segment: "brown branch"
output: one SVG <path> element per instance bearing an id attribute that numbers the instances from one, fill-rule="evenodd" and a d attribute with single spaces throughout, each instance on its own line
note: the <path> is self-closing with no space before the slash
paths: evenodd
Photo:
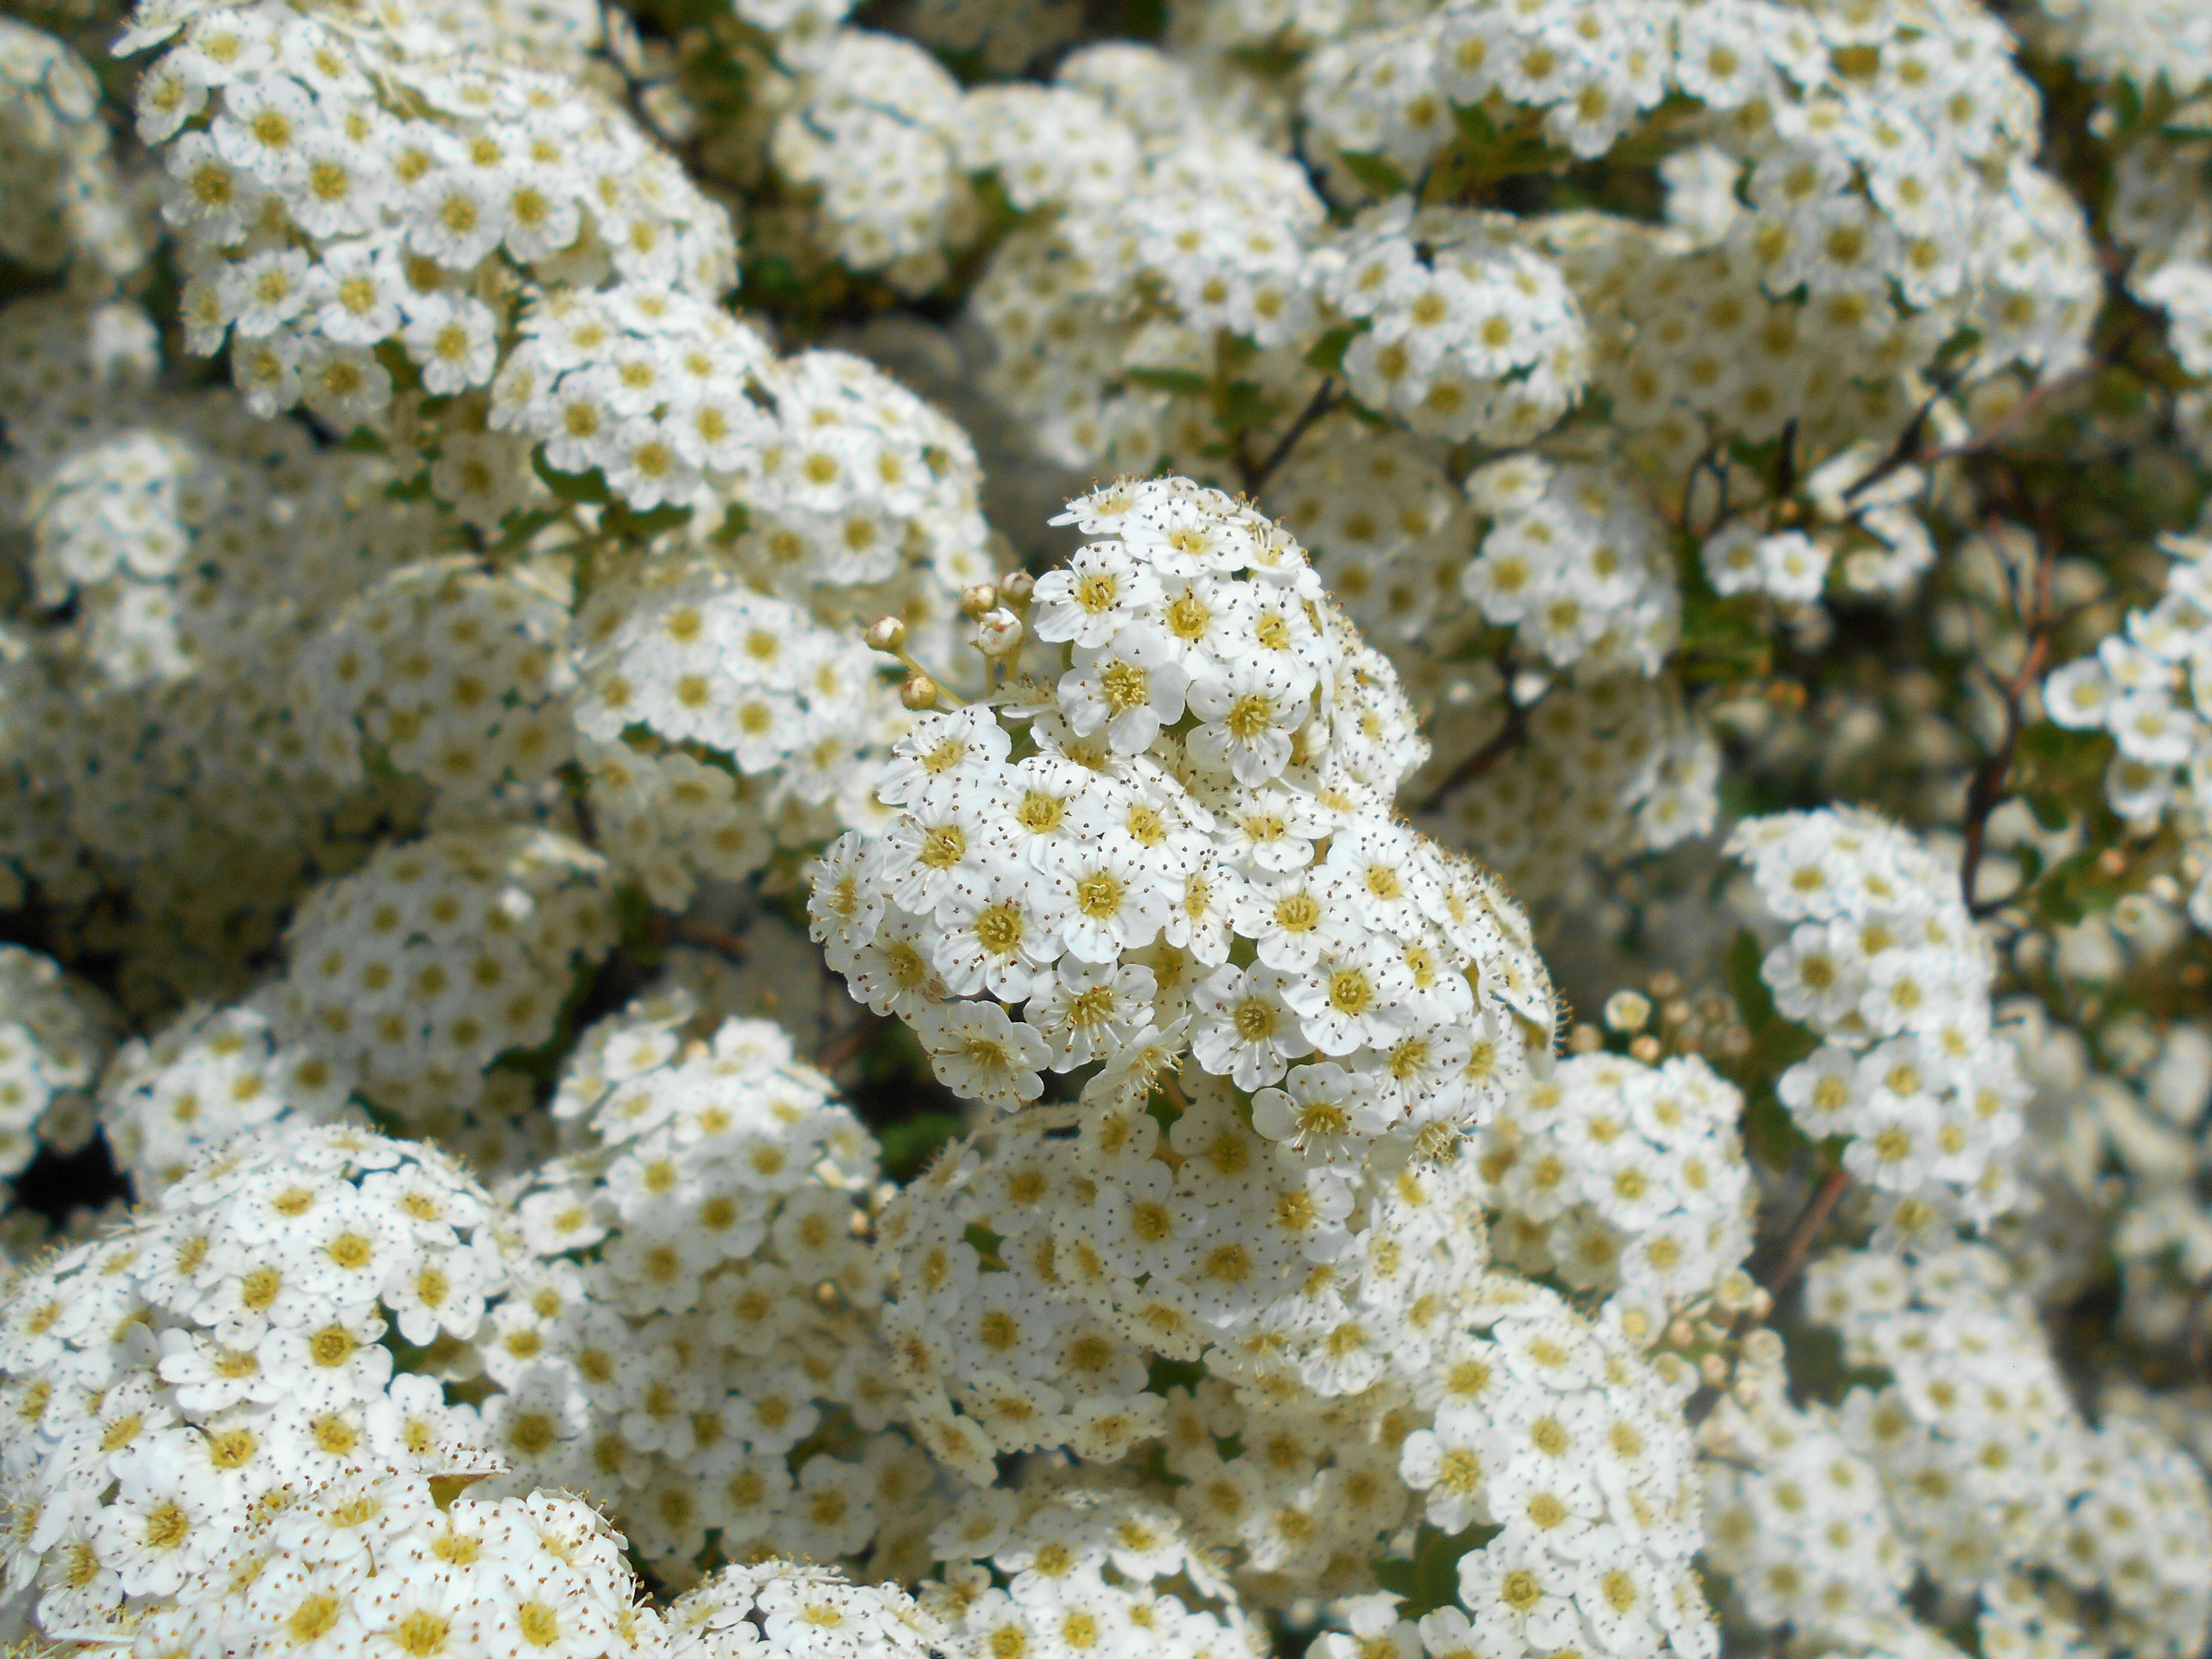
<path id="1" fill-rule="evenodd" d="M 1953 388 L 1948 384 L 1922 404 L 1891 451 L 1877 465 L 1844 489 L 1844 501 L 1849 502 L 1885 478 L 1908 466 L 1929 466 L 1974 455 L 1995 446 L 2044 405 L 2094 379 L 2106 368 L 2124 360 L 2133 343 L 2134 330 L 2128 330 L 2109 348 L 2073 369 L 2034 386 L 1982 430 L 1951 445 L 1923 451 L 1920 440 L 1936 402 Z"/>
<path id="2" fill-rule="evenodd" d="M 678 916 L 669 921 L 668 932 L 675 939 L 699 945 L 738 964 L 747 960 L 749 951 L 742 935 L 698 918 L 689 916 Z"/>
<path id="3" fill-rule="evenodd" d="M 1418 805 L 1416 811 L 1425 813 L 1436 811 L 1450 793 L 1483 775 L 1522 744 L 1528 737 L 1529 710 L 1540 697 L 1524 706 L 1514 700 L 1511 691 L 1513 668 L 1509 659 L 1501 659 L 1499 665 L 1505 679 L 1506 717 L 1499 731 L 1458 764 Z"/>
<path id="4" fill-rule="evenodd" d="M 1971 916 L 1981 917 L 2001 907 L 2002 901 L 1984 903 L 1977 900 L 1975 888 L 1985 850 L 1988 823 L 1996 808 L 2008 798 L 2007 785 L 2023 725 L 2022 708 L 2027 690 L 2039 676 L 2051 639 L 2047 625 L 2057 541 L 2053 527 L 2046 524 L 2037 529 L 2038 565 L 2035 591 L 2032 602 L 2015 599 L 2015 609 L 2028 642 L 2018 669 L 2002 692 L 2005 714 L 2004 732 L 1999 744 L 1975 769 L 1968 782 L 1964 814 L 1964 845 L 1960 870 L 1961 896 Z"/>
<path id="5" fill-rule="evenodd" d="M 1325 377 L 1315 394 L 1264 459 L 1255 465 L 1244 461 L 1241 439 L 1237 447 L 1237 463 L 1244 495 L 1255 499 L 1312 425 L 1333 409 L 1336 402 L 1334 377 Z"/>
<path id="6" fill-rule="evenodd" d="M 1806 1205 L 1791 1231 L 1764 1289 L 1776 1303 L 1798 1276 L 1814 1243 L 1849 1185 L 1850 1176 L 1839 1166 L 1828 1173 Z"/>
<path id="7" fill-rule="evenodd" d="M 876 1034 L 881 1020 L 872 1013 L 862 1011 L 854 1029 L 825 1046 L 817 1056 L 815 1062 L 817 1070 L 831 1074 L 859 1055 Z"/>

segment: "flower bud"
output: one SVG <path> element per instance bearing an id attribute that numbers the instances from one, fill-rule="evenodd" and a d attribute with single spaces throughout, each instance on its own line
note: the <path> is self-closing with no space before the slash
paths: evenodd
<path id="1" fill-rule="evenodd" d="M 975 639 L 975 647 L 988 657 L 997 658 L 1010 655 L 1020 648 L 1025 632 L 1022 620 L 1012 611 L 1002 606 L 988 611 L 977 620 Z"/>
<path id="2" fill-rule="evenodd" d="M 885 614 L 867 627 L 864 636 L 866 643 L 872 649 L 888 653 L 898 652 L 903 646 L 906 635 L 905 623 L 896 617 Z"/>
<path id="3" fill-rule="evenodd" d="M 1036 583 L 1033 576 L 1025 570 L 1017 569 L 1009 574 L 999 582 L 1000 599 L 1006 604 L 1017 606 L 1025 605 L 1032 598 Z"/>
<path id="4" fill-rule="evenodd" d="M 961 611 L 970 618 L 979 618 L 998 605 L 997 584 L 991 582 L 981 582 L 963 589 L 959 600 Z"/>
<path id="5" fill-rule="evenodd" d="M 917 674 L 903 684 L 899 693 L 902 704 L 909 710 L 921 711 L 933 708 L 939 701 L 939 690 L 934 681 L 927 675 Z"/>
<path id="6" fill-rule="evenodd" d="M 1698 1369 L 1701 1378 L 1707 1385 L 1717 1388 L 1724 1385 L 1728 1377 L 1728 1365 L 1724 1358 L 1717 1353 L 1708 1353 L 1700 1360 Z"/>

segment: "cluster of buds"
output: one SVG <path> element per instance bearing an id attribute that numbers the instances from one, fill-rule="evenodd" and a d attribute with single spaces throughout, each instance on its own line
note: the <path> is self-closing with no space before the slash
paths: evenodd
<path id="1" fill-rule="evenodd" d="M 1036 582 L 1028 572 L 1017 568 L 1001 578 L 977 582 L 963 589 L 958 599 L 961 611 L 974 624 L 969 643 L 985 659 L 987 684 L 994 687 L 1012 679 L 1028 632 L 1026 619 Z M 899 694 L 904 708 L 918 712 L 959 706 L 959 700 L 945 690 L 942 677 L 929 671 L 908 652 L 907 625 L 896 616 L 884 615 L 865 629 L 863 639 L 871 648 L 896 659 L 908 672 Z"/>

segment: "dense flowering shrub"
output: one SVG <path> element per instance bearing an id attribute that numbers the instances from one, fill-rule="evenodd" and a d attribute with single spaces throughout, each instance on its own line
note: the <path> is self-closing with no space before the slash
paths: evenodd
<path id="1" fill-rule="evenodd" d="M 2212 1631 L 2212 31 L 2174 0 L 14 0 L 0 36 L 0 1643 L 122 1659 L 2202 1659 Z"/>

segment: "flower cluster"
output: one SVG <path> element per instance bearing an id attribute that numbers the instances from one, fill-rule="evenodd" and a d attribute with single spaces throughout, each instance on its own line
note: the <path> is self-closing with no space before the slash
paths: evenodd
<path id="1" fill-rule="evenodd" d="M 1989 997 L 1991 968 L 1958 889 L 1958 878 L 1908 834 L 1863 811 L 1831 809 L 1746 820 L 1731 836 L 1727 849 L 1746 863 L 1765 914 L 1787 933 L 1765 952 L 1759 971 L 1779 1012 L 1819 1035 L 1821 1046 L 1782 1074 L 1777 1089 L 1798 1126 L 1815 1141 L 1844 1136 L 1843 1167 L 1893 1207 L 1893 1224 L 1907 1235 L 1951 1210 L 1983 1224 L 2012 1206 L 2016 1193 L 2009 1152 L 2021 1135 L 2026 1090 L 2008 1041 L 1994 1030 Z"/>
<path id="2" fill-rule="evenodd" d="M 14 1175 L 27 1166 L 42 1145 L 64 1153 L 77 1151 L 92 1138 L 94 1085 L 122 1034 L 116 1010 L 94 987 L 65 972 L 50 958 L 12 945 L 0 946 L 0 1174 Z"/>
<path id="3" fill-rule="evenodd" d="M 1591 1054 L 1565 1060 L 1549 1079 L 1528 1084 L 1486 1131 L 1480 1158 L 1503 1218 L 1492 1231 L 1498 1256 L 1532 1273 L 1553 1272 L 1578 1290 L 1616 1291 L 1644 1304 L 1644 1328 L 1655 1336 L 1674 1310 L 1705 1296 L 1751 1252 L 1751 1181 L 1735 1127 L 1742 1108 L 1740 1093 L 1696 1056 L 1679 1057 L 1655 1068 L 1618 1056 Z"/>
<path id="4" fill-rule="evenodd" d="M 2212 1626 L 2212 1582 L 2204 1541 L 2212 1536 L 2212 1494 L 2203 1472 L 2146 1422 L 2118 1417 L 2094 1430 L 2079 1416 L 2030 1309 L 2008 1296 L 2003 1261 L 1978 1247 L 1962 1247 L 1905 1263 L 1873 1254 L 1839 1255 L 1814 1265 L 1808 1287 L 1814 1317 L 1839 1329 L 1850 1364 L 1887 1374 L 1882 1387 L 1855 1389 L 1842 1404 L 1842 1433 L 1878 1473 L 1897 1524 L 1922 1570 L 1947 1589 L 1965 1595 L 2010 1571 L 2048 1571 L 2083 1595 L 2106 1596 L 2111 1641 L 2175 1656 L 2197 1650 Z"/>
<path id="5" fill-rule="evenodd" d="M 1512 908 L 1471 866 L 1457 866 L 1379 810 L 1419 753 L 1395 679 L 1326 605 L 1302 550 L 1277 526 L 1215 493 L 1171 482 L 1111 488 L 1075 502 L 1068 516 L 1096 541 L 1036 584 L 1029 629 L 1062 665 L 1001 704 L 925 717 L 896 745 L 878 793 L 901 812 L 878 836 L 841 838 L 815 874 L 815 933 L 861 1000 L 908 1019 L 954 1091 L 1011 1110 L 1040 1096 L 1042 1075 L 1103 1062 L 1085 1097 L 1120 1106 L 1142 1097 L 1153 1071 L 1188 1047 L 1200 1069 L 1248 1092 L 1283 1085 L 1291 1115 L 1318 1102 L 1358 1126 L 1345 1150 L 1355 1161 L 1382 1133 L 1480 1121 L 1522 1060 L 1521 1030 L 1548 1028 L 1549 996 Z M 1027 716 L 1021 757 L 1004 721 Z"/>
<path id="6" fill-rule="evenodd" d="M 1344 351 L 1343 368 L 1349 387 L 1366 407 L 1400 416 L 1415 434 L 1502 447 L 1527 442 L 1551 428 L 1579 395 L 1587 373 L 1588 341 L 1578 305 L 1556 266 L 1515 240 L 1513 221 L 1450 210 L 1413 210 L 1407 198 L 1398 198 L 1362 216 L 1343 241 L 1321 254 L 1317 285 L 1334 312 L 1359 327 Z"/>
<path id="7" fill-rule="evenodd" d="M 551 1103 L 556 1120 L 583 1122 L 596 1143 L 520 1176 L 509 1192 L 519 1240 L 510 1256 L 518 1294 L 493 1313 L 480 1363 L 496 1391 L 481 1406 L 479 1437 L 514 1465 L 514 1486 L 587 1486 L 613 1502 L 631 1541 L 664 1583 L 683 1585 L 709 1559 L 744 1564 L 774 1556 L 822 1560 L 877 1554 L 886 1567 L 913 1550 L 914 1507 L 930 1485 L 926 1460 L 887 1425 L 894 1387 L 866 1318 L 878 1298 L 877 1267 L 855 1229 L 875 1171 L 873 1142 L 817 1073 L 794 1060 L 787 1036 L 768 1022 L 732 1019 L 703 1035 L 696 1000 L 678 984 L 591 1029 L 577 1049 Z"/>
<path id="8" fill-rule="evenodd" d="M 499 362 L 513 295 L 522 282 L 592 287 L 612 282 L 653 283 L 712 298 L 735 284 L 729 219 L 621 112 L 565 75 L 520 68 L 483 52 L 459 57 L 398 33 L 343 27 L 267 3 L 250 7 L 179 7 L 132 33 L 134 48 L 183 35 L 143 76 L 138 90 L 139 137 L 164 149 L 163 216 L 185 240 L 186 336 L 195 350 L 212 354 L 230 338 L 234 377 L 261 414 L 290 407 L 317 386 L 355 422 L 378 423 L 394 383 L 378 346 L 398 345 L 411 378 L 433 398 L 489 385 Z"/>
<path id="9" fill-rule="evenodd" d="M 803 847 L 842 826 L 881 815 L 866 797 L 871 758 L 907 720 L 858 637 L 830 632 L 798 604 L 756 591 L 710 560 L 678 556 L 638 562 L 600 590 L 579 617 L 581 651 L 576 725 L 610 849 L 665 903 L 681 904 L 696 876 L 739 880 L 767 861 L 775 847 L 768 830 Z"/>
<path id="10" fill-rule="evenodd" d="M 580 966 L 604 954 L 612 943 L 613 925 L 599 856 L 554 832 L 519 827 L 444 830 L 416 843 L 385 846 L 362 869 L 314 890 L 303 902 L 289 933 L 289 967 L 270 1000 L 276 1036 L 325 1055 L 350 1072 L 362 1092 L 380 1107 L 422 1127 L 459 1130 L 452 1115 L 495 1103 L 498 1089 L 485 1071 L 501 1055 L 536 1048 L 551 1036 Z"/>
<path id="11" fill-rule="evenodd" d="M 2163 538 L 2160 547 L 2168 558 L 2164 592 L 2154 605 L 2128 614 L 2124 626 L 2098 641 L 2095 651 L 2051 673 L 2042 690 L 2048 718 L 2063 727 L 2108 732 L 2116 748 L 2105 776 L 2106 797 L 2113 811 L 2132 820 L 2154 824 L 2172 810 L 2198 819 L 2205 813 L 2197 794 L 2200 754 L 2212 745 L 2212 731 L 2199 712 L 2197 671 L 2203 653 L 2198 643 L 2212 628 L 2212 544 L 2196 536 Z M 2191 897 L 2191 912 L 2202 926 L 2212 927 L 2212 890 L 2200 885 Z"/>
<path id="12" fill-rule="evenodd" d="M 1559 668 L 1634 669 L 1655 675 L 1680 635 L 1680 601 L 1663 526 L 1624 478 L 1581 465 L 1554 466 L 1528 456 L 1495 463 L 1468 477 L 1466 489 L 1475 510 L 1491 526 L 1458 579 L 1464 595 L 1489 623 L 1510 627 L 1528 654 Z"/>
<path id="13" fill-rule="evenodd" d="M 312 1046 L 283 1039 L 265 1007 L 252 1000 L 230 1007 L 191 1009 L 151 1037 L 133 1039 L 119 1048 L 99 1083 L 98 1122 L 118 1167 L 141 1200 L 154 1203 L 203 1156 L 256 1131 L 329 1121 L 343 1109 L 352 1083 L 345 1073 Z"/>
<path id="14" fill-rule="evenodd" d="M 143 260 L 146 249 L 111 155 L 111 135 L 100 113 L 100 88 L 90 69 L 69 46 L 52 35 L 10 18 L 0 21 L 0 87 L 6 90 L 0 109 L 0 174 L 9 181 L 7 204 L 0 212 L 0 252 L 18 264 L 49 271 L 82 257 L 109 274 L 129 272 Z"/>
<path id="15" fill-rule="evenodd" d="M 444 1155 L 349 1128 L 304 1127 L 239 1143 L 167 1189 L 158 1206 L 121 1231 L 71 1249 L 18 1279 L 0 1311 L 0 1372 L 8 1395 L 6 1586 L 50 1638 L 97 1638 L 140 1624 L 181 1646 L 240 1641 L 295 1619 L 311 1636 L 348 1618 L 387 1631 L 425 1605 L 450 1618 L 467 1606 L 435 1572 L 434 1535 L 466 1520 L 440 1516 L 430 1480 L 486 1474 L 491 1466 L 456 1432 L 436 1381 L 397 1366 L 396 1345 L 470 1340 L 506 1278 L 490 1237 L 491 1200 Z M 533 1580 L 523 1576 L 507 1593 L 526 1600 Z"/>

